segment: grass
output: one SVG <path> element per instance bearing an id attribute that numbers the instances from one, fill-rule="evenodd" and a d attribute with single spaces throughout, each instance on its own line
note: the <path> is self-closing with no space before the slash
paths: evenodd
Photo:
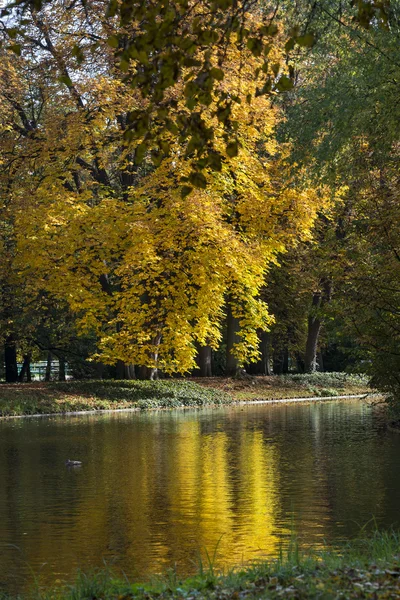
<path id="1" fill-rule="evenodd" d="M 204 388 L 194 382 L 186 380 L 138 381 L 117 381 L 111 380 L 89 381 L 77 381 L 4 385 L 0 386 L 0 416 L 13 416 L 35 414 L 60 413 L 75 411 L 135 408 L 139 410 L 145 409 L 214 406 L 232 403 L 232 399 L 226 392 L 209 388 Z"/>
<path id="2" fill-rule="evenodd" d="M 204 386 L 212 386 L 233 396 L 235 400 L 247 401 L 252 400 L 276 400 L 284 398 L 333 397 L 342 395 L 367 394 L 373 391 L 368 384 L 368 378 L 364 375 L 358 375 L 343 373 L 321 373 L 317 372 L 309 374 L 293 374 L 269 377 L 258 376 L 254 377 L 247 376 L 238 379 L 232 378 L 225 378 L 195 379 Z"/>
<path id="3" fill-rule="evenodd" d="M 87 575 L 80 573 L 72 586 L 43 590 L 37 585 L 31 594 L 20 598 L 36 600 L 79 600 L 100 599 L 105 600 L 154 599 L 203 599 L 217 600 L 251 598 L 264 598 L 273 599 L 284 598 L 332 600 L 354 598 L 391 599 L 400 597 L 400 536 L 398 532 L 375 532 L 371 537 L 355 540 L 338 549 L 315 553 L 310 551 L 306 553 L 300 551 L 297 542 L 293 539 L 288 551 L 272 561 L 258 563 L 223 574 L 217 572 L 212 557 L 207 565 L 201 565 L 196 576 L 183 580 L 179 579 L 174 569 L 163 577 L 148 584 L 139 584 L 115 578 L 110 570 L 103 570 Z M 11 596 L 0 594 L 2 600 L 11 600 Z"/>
<path id="4" fill-rule="evenodd" d="M 361 376 L 349 375 L 341 373 L 316 373 L 307 375 L 290 375 L 270 377 L 217 378 L 175 379 L 151 381 L 80 380 L 63 382 L 20 384 L 8 384 L 0 385 L 0 417 L 39 414 L 53 414 L 77 411 L 120 409 L 158 409 L 188 407 L 218 406 L 227 405 L 235 401 L 246 401 L 264 399 L 276 400 L 285 398 L 323 396 L 334 397 L 338 395 L 368 393 L 367 380 Z"/>

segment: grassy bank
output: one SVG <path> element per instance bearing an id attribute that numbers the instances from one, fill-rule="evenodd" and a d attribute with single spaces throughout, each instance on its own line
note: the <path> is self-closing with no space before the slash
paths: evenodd
<path id="1" fill-rule="evenodd" d="M 205 387 L 213 387 L 230 395 L 237 401 L 264 400 L 276 400 L 284 398 L 331 397 L 346 395 L 369 393 L 373 391 L 368 385 L 368 378 L 363 375 L 340 373 L 323 373 L 317 372 L 308 374 L 292 374 L 267 377 L 262 376 L 235 378 L 223 378 L 195 379 Z"/>
<path id="2" fill-rule="evenodd" d="M 78 381 L 22 384 L 0 385 L 0 416 L 10 416 L 36 414 L 59 413 L 74 411 L 120 409 L 134 408 L 138 409 L 175 408 L 189 406 L 196 407 L 228 404 L 232 402 L 232 398 L 224 391 L 211 388 L 203 388 L 195 382 L 184 380 L 142 381 L 116 381 L 112 380 L 92 381 Z"/>
<path id="3" fill-rule="evenodd" d="M 364 377 L 339 373 L 317 373 L 309 375 L 291 375 L 271 377 L 254 377 L 246 376 L 240 379 L 216 378 L 187 380 L 133 381 L 117 381 L 111 380 L 91 381 L 85 380 L 79 381 L 0 385 L 0 417 L 36 414 L 59 413 L 74 411 L 135 408 L 143 409 L 216 406 L 226 405 L 236 401 L 323 396 L 334 397 L 338 395 L 365 393 L 370 391 Z"/>
<path id="4" fill-rule="evenodd" d="M 104 571 L 89 575 L 80 575 L 74 585 L 51 590 L 35 589 L 31 596 L 24 597 L 39 600 L 79 600 L 100 599 L 104 600 L 155 599 L 206 599 L 221 600 L 251 598 L 271 598 L 320 599 L 326 600 L 354 598 L 389 599 L 400 597 L 400 535 L 396 532 L 376 533 L 371 538 L 352 542 L 338 551 L 329 551 L 317 553 L 300 553 L 294 542 L 286 555 L 275 561 L 260 563 L 224 574 L 218 574 L 212 564 L 200 568 L 197 576 L 180 581 L 173 572 L 151 584 L 134 584 L 124 580 L 115 579 L 110 572 Z M 12 600 L 4 594 L 3 600 Z"/>

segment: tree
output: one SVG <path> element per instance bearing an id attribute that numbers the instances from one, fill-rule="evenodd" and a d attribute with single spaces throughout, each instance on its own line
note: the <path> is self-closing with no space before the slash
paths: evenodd
<path id="1" fill-rule="evenodd" d="M 143 105 L 143 98 L 124 84 L 115 69 L 111 49 L 92 64 L 92 72 L 73 82 L 69 74 L 76 58 L 71 41 L 81 24 L 61 11 L 47 16 L 33 13 L 15 70 L 34 67 L 48 76 L 40 89 L 44 107 L 26 139 L 31 175 L 18 190 L 29 210 L 18 213 L 19 268 L 34 286 L 66 300 L 77 316 L 81 331 L 97 333 L 103 360 L 133 362 L 153 368 L 160 364 L 167 371 L 188 370 L 194 366 L 196 344 L 216 346 L 220 338 L 227 296 L 233 316 L 241 322 L 235 353 L 240 363 L 257 356 L 257 328 L 266 329 L 270 320 L 266 306 L 258 298 L 268 264 L 293 238 L 309 230 L 315 215 L 316 195 L 309 191 L 300 192 L 282 183 L 280 155 L 272 137 L 277 115 L 267 96 L 256 97 L 255 64 L 265 64 L 248 49 L 245 65 L 235 43 L 224 50 L 232 66 L 223 73 L 215 93 L 210 89 L 211 104 L 203 110 L 202 121 L 213 134 L 213 151 L 209 153 L 203 172 L 193 175 L 192 164 L 187 159 L 197 142 L 193 135 L 188 146 L 171 134 L 165 159 L 160 162 L 144 145 L 145 129 L 135 145 L 126 144 L 125 130 L 132 111 Z M 187 109 L 187 86 L 182 84 L 174 89 L 177 112 Z M 12 109 L 9 126 L 20 125 L 21 115 L 6 95 L 4 99 Z M 237 89 L 237 100 L 227 108 L 220 104 L 220 94 L 230 95 Z M 226 142 L 227 114 L 235 133 L 235 143 Z M 194 190 L 178 189 L 182 177 L 193 183 Z M 263 144 L 271 157 L 265 161 L 256 145 Z"/>
<path id="2" fill-rule="evenodd" d="M 386 17 L 380 23 L 370 16 L 377 6 L 371 2 L 370 11 L 364 15 L 366 28 L 362 29 L 351 21 L 349 12 L 334 18 L 324 3 L 321 9 L 337 33 L 325 36 L 324 41 L 313 49 L 313 60 L 300 60 L 298 66 L 302 67 L 301 81 L 292 96 L 292 103 L 287 108 L 287 128 L 295 150 L 293 159 L 308 165 L 316 180 L 330 185 L 333 191 L 341 188 L 348 209 L 345 235 L 346 249 L 342 248 L 340 261 L 336 260 L 336 311 L 339 298 L 342 305 L 340 314 L 349 331 L 368 352 L 366 365 L 382 389 L 391 391 L 393 398 L 398 391 L 399 352 L 398 329 L 398 254 L 399 239 L 397 206 L 398 184 L 395 174 L 398 170 L 399 159 L 398 78 L 400 68 L 398 2 L 394 1 L 385 7 Z"/>

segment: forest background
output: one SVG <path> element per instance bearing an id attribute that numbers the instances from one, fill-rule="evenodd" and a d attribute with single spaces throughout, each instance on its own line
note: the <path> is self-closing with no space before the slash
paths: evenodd
<path id="1" fill-rule="evenodd" d="M 132 0 L 21 1 L 2 9 L 0 21 L 0 334 L 7 382 L 28 379 L 30 361 L 59 359 L 61 378 L 67 361 L 76 377 L 153 378 L 178 374 L 233 375 L 244 368 L 252 374 L 345 369 L 369 372 L 374 385 L 398 399 L 400 386 L 400 287 L 399 152 L 400 2 L 377 1 L 261 2 L 162 0 L 140 4 Z"/>

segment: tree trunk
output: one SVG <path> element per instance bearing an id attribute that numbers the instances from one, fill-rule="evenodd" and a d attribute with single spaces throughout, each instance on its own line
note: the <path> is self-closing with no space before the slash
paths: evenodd
<path id="1" fill-rule="evenodd" d="M 320 334 L 322 323 L 321 310 L 325 304 L 329 302 L 331 298 L 332 288 L 332 283 L 329 279 L 323 278 L 321 282 L 322 291 L 314 292 L 312 300 L 312 306 L 308 320 L 308 331 L 306 344 L 305 357 L 304 361 L 305 365 L 305 372 L 315 372 L 317 365 L 317 355 L 319 334 Z"/>
<path id="2" fill-rule="evenodd" d="M 324 364 L 322 351 L 320 350 L 318 354 L 319 367 L 319 371 L 324 372 Z"/>
<path id="3" fill-rule="evenodd" d="M 261 363 L 262 368 L 261 371 L 263 375 L 270 376 L 272 375 L 270 360 L 270 332 L 262 332 L 260 338 Z"/>
<path id="4" fill-rule="evenodd" d="M 273 372 L 275 375 L 279 375 L 283 373 L 283 353 L 281 348 L 277 349 L 279 350 L 274 350 L 273 357 Z"/>
<path id="5" fill-rule="evenodd" d="M 136 379 L 135 370 L 134 364 L 130 363 L 131 364 L 125 364 L 124 367 L 125 373 L 125 377 L 123 378 L 131 380 Z"/>
<path id="6" fill-rule="evenodd" d="M 270 361 L 270 333 L 264 331 L 259 334 L 259 349 L 261 356 L 260 360 L 256 363 L 251 363 L 245 367 L 249 374 L 258 375 L 263 375 L 272 376 L 272 371 Z"/>
<path id="7" fill-rule="evenodd" d="M 116 364 L 116 379 L 120 380 L 127 379 L 129 380 L 136 379 L 134 364 L 125 364 L 122 360 L 118 360 Z"/>
<path id="8" fill-rule="evenodd" d="M 157 365 L 159 351 L 158 353 L 158 348 L 161 342 L 161 335 L 157 334 L 153 339 L 152 341 L 155 348 L 154 352 L 151 355 L 152 360 L 154 361 L 155 365 Z M 150 368 L 150 380 L 154 380 L 158 379 L 158 370 L 157 366 Z"/>
<path id="9" fill-rule="evenodd" d="M 296 358 L 297 371 L 300 373 L 304 373 L 304 360 L 300 352 L 296 352 L 295 358 Z"/>
<path id="10" fill-rule="evenodd" d="M 14 338 L 11 334 L 5 340 L 4 354 L 5 358 L 5 372 L 6 382 L 13 383 L 18 381 L 18 370 L 17 361 L 16 346 Z"/>
<path id="11" fill-rule="evenodd" d="M 283 349 L 282 364 L 282 372 L 283 374 L 287 374 L 289 371 L 289 353 L 288 346 L 285 346 Z"/>
<path id="12" fill-rule="evenodd" d="M 50 351 L 49 351 L 47 355 L 47 360 L 45 374 L 45 381 L 48 382 L 50 381 L 51 377 L 52 357 L 52 355 Z"/>
<path id="13" fill-rule="evenodd" d="M 234 356 L 233 351 L 234 344 L 241 340 L 238 334 L 240 330 L 239 320 L 233 316 L 230 304 L 228 305 L 227 320 L 227 337 L 226 360 L 226 375 L 230 376 L 234 376 L 237 374 L 239 365 L 238 364 L 238 359 Z"/>
<path id="14" fill-rule="evenodd" d="M 66 381 L 66 367 L 65 358 L 63 357 L 59 357 L 59 369 L 58 380 L 61 381 Z"/>
<path id="15" fill-rule="evenodd" d="M 308 320 L 308 331 L 306 344 L 305 357 L 305 372 L 308 373 L 316 371 L 317 361 L 317 352 L 319 335 L 321 328 L 321 320 L 318 318 L 310 316 Z"/>
<path id="16" fill-rule="evenodd" d="M 198 350 L 198 354 L 196 359 L 200 370 L 200 377 L 212 377 L 212 351 L 211 347 L 207 345 L 208 346 L 200 346 Z"/>
<path id="17" fill-rule="evenodd" d="M 18 377 L 18 381 L 23 382 L 26 375 L 26 377 L 27 382 L 31 382 L 31 375 L 30 366 L 31 358 L 29 354 L 25 354 L 23 358 L 24 358 L 23 364 L 20 372 Z"/>

